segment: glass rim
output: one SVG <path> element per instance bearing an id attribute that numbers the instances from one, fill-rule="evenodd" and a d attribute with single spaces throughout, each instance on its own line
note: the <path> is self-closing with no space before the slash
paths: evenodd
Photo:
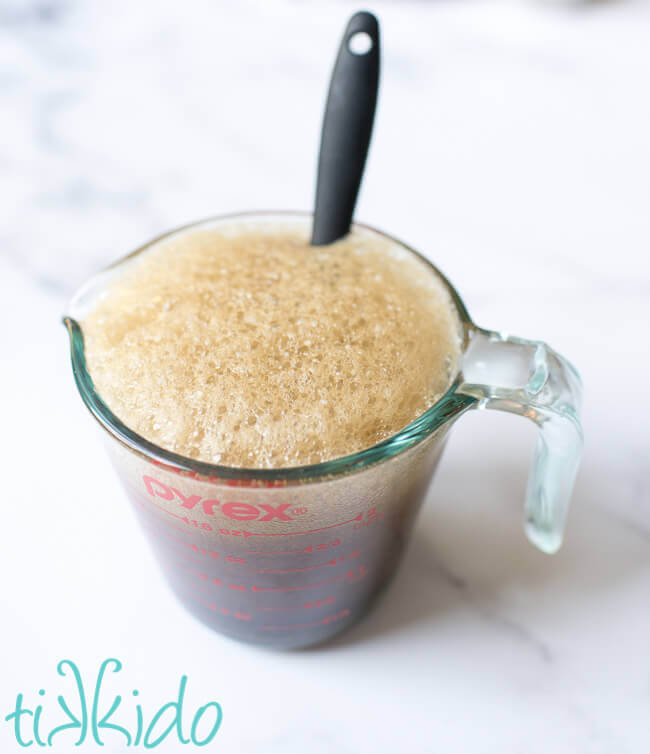
<path id="1" fill-rule="evenodd" d="M 395 456 L 412 447 L 478 400 L 456 392 L 462 381 L 460 368 L 447 390 L 431 407 L 396 433 L 374 445 L 351 454 L 315 464 L 273 468 L 251 468 L 224 466 L 194 459 L 165 449 L 146 439 L 129 428 L 106 405 L 96 390 L 86 364 L 83 333 L 77 320 L 67 312 L 62 318 L 69 334 L 73 374 L 77 387 L 86 406 L 102 427 L 118 442 L 157 465 L 179 472 L 190 473 L 213 480 L 238 480 L 244 483 L 281 483 L 317 481 L 361 470 Z M 76 302 L 106 273 L 165 239 L 177 234 L 206 225 L 240 219 L 306 219 L 312 216 L 312 212 L 285 210 L 255 210 L 212 216 L 180 226 L 159 235 L 107 266 L 83 284 L 71 298 L 67 308 L 68 312 L 73 309 Z M 472 331 L 476 329 L 459 294 L 449 280 L 430 260 L 404 242 L 387 233 L 365 223 L 354 222 L 351 227 L 374 233 L 398 245 L 418 258 L 434 271 L 446 288 L 456 311 L 462 330 L 461 354 L 466 348 Z"/>

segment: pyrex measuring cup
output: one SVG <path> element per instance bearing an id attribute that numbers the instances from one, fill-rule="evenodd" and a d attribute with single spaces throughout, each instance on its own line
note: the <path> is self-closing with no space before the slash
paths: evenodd
<path id="1" fill-rule="evenodd" d="M 459 296 L 444 276 L 462 327 L 463 353 L 459 372 L 445 395 L 431 408 L 397 434 L 375 446 L 352 455 L 316 465 L 271 470 L 239 469 L 199 462 L 159 448 L 130 430 L 102 401 L 87 370 L 80 321 L 107 284 L 132 257 L 145 251 L 154 241 L 92 279 L 73 298 L 64 321 L 69 331 L 73 372 L 82 399 L 103 428 L 109 454 L 173 591 L 188 610 L 219 632 L 243 640 L 284 649 L 319 643 L 359 620 L 394 574 L 453 422 L 469 409 L 492 408 L 516 413 L 535 421 L 539 430 L 526 494 L 525 530 L 534 545 L 549 553 L 560 546 L 567 508 L 581 452 L 582 434 L 579 421 L 580 379 L 572 366 L 546 345 L 482 330 L 472 322 Z M 185 229 L 246 223 L 268 228 L 285 222 L 310 223 L 310 216 L 293 213 L 252 213 L 195 223 Z"/>

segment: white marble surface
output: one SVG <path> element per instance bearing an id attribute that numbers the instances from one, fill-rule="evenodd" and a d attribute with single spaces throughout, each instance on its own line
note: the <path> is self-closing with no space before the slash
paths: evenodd
<path id="1" fill-rule="evenodd" d="M 631 2 L 375 2 L 383 26 L 384 74 L 375 136 L 357 217 L 393 232 L 428 253 L 458 286 L 476 322 L 547 341 L 573 359 L 585 379 L 585 452 L 563 549 L 553 558 L 534 551 L 521 532 L 521 501 L 534 429 L 516 418 L 493 413 L 471 414 L 458 424 L 397 580 L 370 618 L 326 649 L 279 655 L 239 645 L 213 635 L 179 610 L 163 583 L 103 453 L 98 431 L 77 396 L 69 367 L 66 335 L 58 320 L 66 299 L 84 277 L 159 231 L 205 215 L 249 208 L 309 208 L 324 90 L 350 2 L 227 2 L 0 0 L 0 242 L 2 441 L 0 719 L 12 709 L 18 691 L 35 700 L 38 687 L 56 691 L 55 662 L 75 658 L 89 678 L 108 655 L 125 662 L 123 694 L 138 686 L 147 705 L 173 695 L 180 674 L 187 673 L 194 703 L 212 698 L 223 704 L 224 722 L 211 750 L 234 752 L 493 752 L 501 754 L 640 754 L 650 751 L 650 433 L 648 428 L 650 249 L 650 4 Z M 1 751 L 18 750 L 9 726 L 0 720 Z"/>

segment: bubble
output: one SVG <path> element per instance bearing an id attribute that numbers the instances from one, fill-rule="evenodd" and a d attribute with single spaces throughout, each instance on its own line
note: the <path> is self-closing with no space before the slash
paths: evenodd
<path id="1" fill-rule="evenodd" d="M 448 387 L 457 370 L 460 343 L 458 318 L 446 288 L 429 266 L 394 243 L 360 230 L 316 253 L 302 233 L 267 229 L 263 231 L 190 230 L 158 243 L 125 267 L 124 273 L 103 290 L 82 325 L 89 371 L 103 400 L 126 425 L 155 444 L 206 462 L 259 468 L 316 463 L 362 450 L 392 435 L 426 411 Z"/>

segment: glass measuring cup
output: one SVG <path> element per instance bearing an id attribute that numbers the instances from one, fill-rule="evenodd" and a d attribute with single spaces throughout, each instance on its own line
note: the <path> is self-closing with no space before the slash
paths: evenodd
<path id="1" fill-rule="evenodd" d="M 463 348 L 460 369 L 449 389 L 436 404 L 397 434 L 375 446 L 348 456 L 317 465 L 269 470 L 230 468 L 198 461 L 161 449 L 132 431 L 113 414 L 96 391 L 86 366 L 83 334 L 79 324 L 103 290 L 131 259 L 150 248 L 160 237 L 91 279 L 72 299 L 64 320 L 69 332 L 73 373 L 82 399 L 103 428 L 108 452 L 171 588 L 186 608 L 216 630 L 238 639 L 279 648 L 295 648 L 320 643 L 359 620 L 394 574 L 453 422 L 469 409 L 493 408 L 519 414 L 533 420 L 539 428 L 525 501 L 525 531 L 534 544 L 547 553 L 560 546 L 568 504 L 583 444 L 579 418 L 581 382 L 573 367 L 545 344 L 502 335 L 479 328 L 471 320 L 457 292 L 429 261 L 421 257 L 446 284 L 459 318 Z M 269 228 L 290 222 L 310 224 L 310 215 L 274 212 L 233 215 L 192 224 L 180 230 L 243 224 Z M 416 256 L 415 251 L 380 232 L 358 226 L 398 244 Z"/>

